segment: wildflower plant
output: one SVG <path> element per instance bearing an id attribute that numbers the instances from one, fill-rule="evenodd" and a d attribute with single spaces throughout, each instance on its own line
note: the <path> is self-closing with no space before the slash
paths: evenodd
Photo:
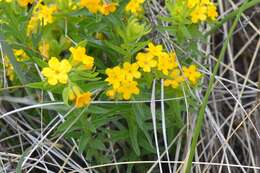
<path id="1" fill-rule="evenodd" d="M 165 17 L 158 16 L 159 22 L 158 26 L 154 26 L 149 20 L 149 16 L 145 10 L 146 0 L 49 0 L 1 0 L 0 5 L 0 40 L 0 44 L 3 66 L 1 70 L 6 72 L 7 79 L 2 79 L 11 86 L 21 86 L 25 88 L 23 93 L 32 96 L 36 102 L 48 102 L 61 101 L 65 104 L 54 108 L 60 114 L 68 114 L 54 131 L 53 136 L 64 135 L 69 142 L 75 140 L 78 147 L 78 153 L 83 154 L 86 160 L 94 164 L 102 164 L 112 162 L 114 154 L 107 146 L 112 145 L 118 154 L 118 160 L 124 161 L 137 160 L 154 157 L 156 149 L 153 143 L 152 130 L 152 123 L 150 115 L 150 105 L 146 103 L 153 93 L 157 99 L 161 98 L 161 91 L 163 87 L 165 98 L 170 100 L 165 103 L 166 129 L 169 133 L 168 137 L 171 141 L 183 125 L 185 120 L 182 115 L 186 108 L 196 112 L 198 105 L 192 91 L 200 89 L 204 78 L 201 68 L 193 59 L 205 58 L 199 52 L 197 45 L 206 41 L 206 35 L 201 26 L 214 27 L 218 21 L 218 12 L 216 4 L 210 0 L 165 0 L 165 8 L 169 14 Z M 157 33 L 168 32 L 173 49 L 159 39 L 152 39 Z M 49 123 L 53 118 L 53 108 L 47 108 L 43 108 L 44 122 Z M 129 166 L 125 170 L 122 166 L 122 172 L 130 172 L 135 169 L 139 172 L 147 171 L 147 166 Z M 161 131 L 161 122 L 158 117 L 158 127 Z M 39 101 L 40 91 L 44 93 Z M 155 81 L 160 87 L 154 87 Z M 161 24 L 167 21 L 167 26 Z M 172 99 L 171 98 L 186 98 L 184 99 Z M 100 170 L 105 173 L 105 168 Z M 184 106 L 190 104 L 189 108 Z"/>
<path id="2" fill-rule="evenodd" d="M 115 125 L 110 131 L 115 144 L 122 140 L 131 145 L 125 152 L 134 151 L 129 157 L 135 158 L 144 156 L 143 151 L 148 149 L 148 153 L 152 154 L 155 150 L 149 132 L 150 122 L 146 122 L 148 106 L 143 103 L 139 105 L 92 105 L 94 100 L 123 101 L 148 100 L 153 80 L 164 80 L 164 87 L 169 93 L 168 97 L 181 96 L 181 90 L 189 85 L 194 88 L 199 86 L 202 76 L 196 65 L 179 61 L 176 52 L 167 50 L 164 45 L 155 43 L 147 36 L 152 32 L 152 28 L 144 14 L 144 0 L 118 1 L 85 0 L 75 1 L 71 0 L 59 1 L 15 1 L 1 2 L 1 25 L 5 28 L 12 28 L 3 30 L 3 35 L 9 43 L 18 42 L 19 44 L 9 45 L 13 48 L 11 52 L 4 52 L 6 62 L 5 66 L 10 84 L 15 85 L 22 84 L 26 86 L 30 93 L 35 91 L 31 89 L 53 92 L 55 100 L 62 100 L 66 106 L 63 109 L 76 108 L 57 129 L 55 135 L 62 133 L 72 122 L 71 120 L 77 116 L 80 109 L 86 113 L 69 129 L 65 136 L 75 138 L 79 145 L 79 152 L 84 153 L 89 160 L 96 159 L 98 163 L 109 162 L 110 155 L 106 156 L 102 154 L 106 147 L 106 140 L 103 136 L 108 132 L 103 128 L 114 122 L 121 123 L 125 120 L 129 126 L 119 130 L 126 135 L 122 138 L 115 137 L 120 134 Z M 28 73 L 17 73 L 8 58 L 20 69 L 26 68 L 31 69 Z M 20 80 L 32 73 L 31 79 L 26 81 Z M 147 147 L 143 147 L 138 141 L 141 137 Z M 124 153 L 122 159 L 126 160 L 131 159 Z M 82 135 L 75 135 L 77 128 L 81 131 Z M 176 130 L 181 126 L 180 116 Z M 175 101 L 170 107 L 181 102 Z M 23 25 L 13 25 L 19 22 Z M 19 31 L 19 35 L 12 33 Z M 96 147 L 90 143 L 97 143 Z M 49 110 L 44 113 L 49 115 Z"/>

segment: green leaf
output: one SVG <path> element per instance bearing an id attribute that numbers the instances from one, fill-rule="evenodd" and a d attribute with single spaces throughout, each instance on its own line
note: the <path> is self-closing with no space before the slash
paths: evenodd
<path id="1" fill-rule="evenodd" d="M 102 151 L 106 150 L 106 148 L 104 144 L 103 144 L 101 140 L 97 139 L 96 140 L 92 140 L 91 143 L 92 148 L 100 150 L 104 150 Z"/>
<path id="2" fill-rule="evenodd" d="M 180 30 L 182 33 L 185 39 L 191 39 L 192 37 L 188 29 L 185 25 L 182 25 L 182 28 L 181 26 Z"/>
<path id="3" fill-rule="evenodd" d="M 132 173 L 133 171 L 134 165 L 133 164 L 129 164 L 128 166 L 127 164 L 127 173 Z"/>
<path id="4" fill-rule="evenodd" d="M 109 107 L 108 109 L 103 107 L 94 105 L 90 105 L 88 109 L 89 114 L 90 113 L 97 114 L 106 114 L 110 112 L 111 110 Z"/>
<path id="5" fill-rule="evenodd" d="M 111 43 L 112 42 L 104 41 L 105 45 L 112 49 L 120 54 L 121 54 L 128 57 L 130 56 L 127 51 L 118 46 Z"/>
<path id="6" fill-rule="evenodd" d="M 62 96 L 63 100 L 65 105 L 68 105 L 69 95 L 70 88 L 68 87 L 67 87 L 63 89 Z"/>
<path id="7" fill-rule="evenodd" d="M 148 141 L 143 134 L 139 134 L 138 139 L 140 144 L 143 144 L 141 145 L 140 145 L 144 150 L 150 153 L 156 153 L 155 149 Z"/>
<path id="8" fill-rule="evenodd" d="M 117 131 L 115 131 L 115 130 L 110 133 L 111 134 L 111 138 L 113 142 L 116 142 L 122 140 L 127 140 L 125 139 L 129 138 L 129 133 L 127 129 L 121 129 Z"/>
<path id="9" fill-rule="evenodd" d="M 134 54 L 138 52 L 146 46 L 147 46 L 150 41 L 146 41 L 144 42 L 140 42 L 136 43 L 135 47 L 132 51 L 131 53 Z"/>
<path id="10" fill-rule="evenodd" d="M 84 41 L 79 42 L 77 46 L 86 47 L 87 44 L 87 40 L 82 40 Z"/>
<path id="11" fill-rule="evenodd" d="M 79 71 L 75 72 L 74 72 L 70 74 L 70 80 L 74 82 L 79 81 L 96 81 L 100 79 L 100 78 L 95 77 L 100 73 L 95 72 Z"/>
<path id="12" fill-rule="evenodd" d="M 26 84 L 27 87 L 38 89 L 43 89 L 46 87 L 43 85 L 47 84 L 43 81 L 39 82 L 38 82 Z"/>
<path id="13" fill-rule="evenodd" d="M 82 153 L 83 153 L 84 149 L 85 150 L 90 138 L 89 134 L 88 136 L 87 133 L 84 133 L 84 134 L 80 136 L 79 143 L 79 152 Z"/>
<path id="14" fill-rule="evenodd" d="M 92 119 L 92 123 L 91 121 L 92 125 L 96 127 L 96 128 L 101 127 L 109 123 L 110 122 L 115 121 L 119 119 L 118 117 L 113 116 L 113 114 L 110 114 L 106 115 L 106 117 L 101 117 L 97 119 L 93 120 Z"/>
<path id="15" fill-rule="evenodd" d="M 87 83 L 79 84 L 80 88 L 81 88 L 85 91 L 89 91 L 94 90 L 101 89 L 107 86 L 107 82 L 103 81 L 93 81 L 95 82 L 90 82 L 86 84 Z"/>
<path id="16" fill-rule="evenodd" d="M 150 136 L 148 131 L 145 127 L 145 122 L 144 124 L 145 120 L 146 116 L 145 117 L 145 112 L 144 110 L 146 109 L 144 104 L 133 104 L 132 107 L 132 111 L 134 116 L 135 114 L 136 121 L 138 126 L 144 134 L 146 138 L 151 146 L 152 148 L 153 146 L 153 144 Z"/>
<path id="17" fill-rule="evenodd" d="M 63 85 L 57 85 L 53 86 L 47 85 L 49 84 L 44 81 L 40 81 L 42 82 L 36 82 L 27 84 L 24 86 L 31 88 L 37 89 L 41 89 L 46 91 L 50 91 L 54 93 L 61 94 L 62 94 L 62 92 L 65 86 Z"/>
<path id="18" fill-rule="evenodd" d="M 25 159 L 28 155 L 30 152 L 32 148 L 33 147 L 30 147 L 26 149 L 23 153 L 16 167 L 16 173 L 22 173 L 22 165 Z"/>
<path id="19" fill-rule="evenodd" d="M 75 110 L 69 114 L 63 123 L 59 125 L 54 135 L 56 136 L 56 135 L 65 131 L 66 129 L 67 131 L 67 129 L 75 119 L 81 112 L 81 110 L 77 109 Z"/>
<path id="20" fill-rule="evenodd" d="M 136 120 L 135 122 L 133 115 L 128 115 L 127 121 L 128 123 L 129 131 L 129 135 L 131 143 L 132 146 L 136 154 L 136 155 L 140 156 L 140 150 L 138 142 L 138 129 L 136 124 Z"/>
<path id="21" fill-rule="evenodd" d="M 39 64 L 39 67 L 43 68 L 48 66 L 48 63 L 44 61 L 40 58 L 33 56 L 31 58 L 38 66 Z"/>

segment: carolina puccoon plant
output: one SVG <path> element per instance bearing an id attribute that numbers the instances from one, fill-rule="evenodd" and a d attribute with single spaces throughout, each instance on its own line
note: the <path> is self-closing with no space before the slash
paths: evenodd
<path id="1" fill-rule="evenodd" d="M 206 37 L 201 30 L 201 25 L 207 24 L 212 27 L 216 24 L 218 15 L 217 6 L 211 0 L 165 0 L 165 6 L 168 12 L 168 17 L 158 17 L 159 21 L 169 23 L 163 28 L 159 23 L 156 27 L 150 22 L 145 10 L 148 0 L 89 0 L 0 0 L 0 43 L 2 62 L 1 70 L 7 74 L 1 80 L 1 85 L 13 87 L 9 94 L 16 94 L 15 86 L 19 87 L 19 96 L 31 95 L 37 102 L 64 102 L 64 105 L 50 108 L 43 108 L 44 122 L 47 123 L 51 121 L 55 111 L 66 116 L 53 135 L 55 137 L 63 133 L 68 140 L 75 139 L 79 147 L 79 153 L 83 154 L 92 165 L 112 163 L 114 153 L 119 161 L 141 160 L 148 159 L 153 160 L 156 155 L 156 150 L 154 145 L 153 128 L 149 102 L 153 89 L 157 100 L 161 100 L 161 87 L 164 87 L 165 110 L 167 137 L 170 142 L 184 124 L 183 112 L 187 109 L 184 105 L 189 104 L 189 110 L 198 112 L 198 105 L 192 91 L 201 87 L 203 75 L 198 65 L 191 60 L 204 57 L 198 52 L 197 43 L 205 43 Z M 158 39 L 153 39 L 153 33 L 160 33 L 166 30 L 169 34 L 174 49 L 170 49 Z M 130 172 L 134 169 L 138 172 L 146 172 L 150 165 L 129 165 L 120 169 Z M 157 117 L 158 135 L 162 137 L 162 124 L 160 106 L 156 105 L 157 109 L 156 113 Z M 152 85 L 156 81 L 162 81 L 157 83 L 155 89 Z M 40 98 L 40 91 L 46 91 Z M 105 168 L 100 168 L 100 172 L 105 172 Z M 176 148 L 172 147 L 169 152 L 173 152 Z M 111 145 L 115 153 L 110 151 Z"/>

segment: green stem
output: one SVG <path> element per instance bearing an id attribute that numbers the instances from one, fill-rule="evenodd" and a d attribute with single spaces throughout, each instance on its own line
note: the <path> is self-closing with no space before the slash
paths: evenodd
<path id="1" fill-rule="evenodd" d="M 206 33 L 206 36 L 210 35 L 216 32 L 219 28 L 223 26 L 223 24 L 234 18 L 238 15 L 239 11 L 243 11 L 242 12 L 258 4 L 259 2 L 260 4 L 260 0 L 254 0 L 252 1 L 251 1 L 247 3 L 242 5 L 241 7 L 225 16 L 222 20 L 216 23 L 211 30 Z"/>
<path id="2" fill-rule="evenodd" d="M 223 47 L 221 50 L 218 61 L 214 68 L 213 73 L 210 78 L 209 85 L 202 103 L 201 107 L 199 111 L 198 117 L 196 121 L 196 123 L 193 134 L 191 147 L 189 155 L 185 169 L 185 173 L 189 173 L 191 169 L 194 156 L 197 144 L 198 138 L 200 134 L 202 126 L 204 119 L 205 113 L 205 109 L 206 109 L 209 97 L 214 87 L 215 77 L 218 71 L 220 64 L 221 61 L 223 61 L 225 54 L 230 38 L 231 38 L 234 31 L 242 14 L 242 12 L 250 7 L 254 4 L 255 6 L 256 2 L 260 2 L 260 0 L 250 1 L 248 4 L 248 0 L 246 0 L 246 1 L 236 12 L 236 17 L 234 22 L 229 31 L 228 36 L 224 43 Z"/>
<path id="3" fill-rule="evenodd" d="M 13 86 L 4 88 L 0 88 L 0 92 L 7 91 L 5 90 L 19 89 L 27 87 L 24 85 L 16 85 L 18 86 Z"/>

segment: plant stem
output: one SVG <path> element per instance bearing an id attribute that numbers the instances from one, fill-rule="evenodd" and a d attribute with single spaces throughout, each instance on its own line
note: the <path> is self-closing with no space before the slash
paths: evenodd
<path id="1" fill-rule="evenodd" d="M 206 105 L 207 107 L 209 97 L 214 87 L 215 77 L 218 71 L 220 64 L 221 61 L 223 61 L 225 54 L 230 38 L 231 38 L 234 31 L 242 14 L 242 12 L 250 7 L 257 2 L 259 2 L 260 0 L 258 0 L 252 1 L 248 3 L 248 0 L 246 0 L 244 4 L 238 9 L 235 11 L 234 15 L 236 16 L 235 20 L 232 25 L 229 31 L 228 36 L 224 43 L 223 47 L 221 50 L 217 63 L 214 67 L 213 73 L 210 78 L 209 85 L 202 103 L 201 107 L 199 111 L 198 117 L 196 121 L 196 123 L 193 134 L 191 148 L 189 154 L 189 155 L 186 166 L 184 169 L 184 171 L 185 173 L 189 173 L 191 169 L 192 165 L 192 162 L 194 157 L 197 144 L 198 138 L 200 134 L 202 126 L 204 120 Z M 222 22 L 222 24 L 225 23 L 227 19 L 225 19 L 225 22 Z M 227 18 L 230 19 L 230 18 L 231 17 Z"/>

